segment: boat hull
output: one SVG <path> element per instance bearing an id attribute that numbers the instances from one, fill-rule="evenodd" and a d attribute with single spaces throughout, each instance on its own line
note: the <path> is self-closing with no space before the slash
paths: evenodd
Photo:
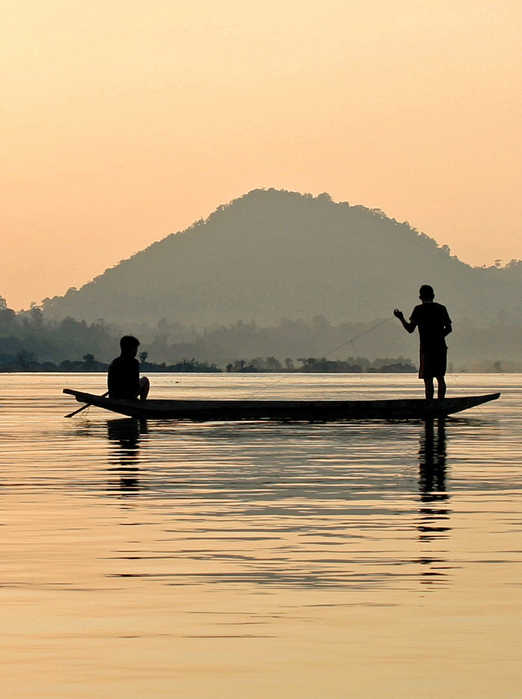
<path id="1" fill-rule="evenodd" d="M 324 422 L 362 420 L 401 420 L 426 419 L 448 416 L 499 398 L 500 393 L 477 396 L 456 397 L 430 401 L 422 399 L 356 400 L 322 400 L 314 401 L 292 400 L 286 401 L 268 400 L 147 400 L 143 402 L 135 400 L 112 399 L 70 389 L 64 389 L 64 393 L 74 396 L 78 402 L 106 409 L 113 412 L 136 418 L 187 420 L 200 422 L 209 421 L 271 420 L 280 421 L 311 421 Z"/>

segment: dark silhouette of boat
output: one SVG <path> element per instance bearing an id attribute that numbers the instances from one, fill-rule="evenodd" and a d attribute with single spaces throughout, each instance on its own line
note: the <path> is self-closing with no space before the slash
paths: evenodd
<path id="1" fill-rule="evenodd" d="M 188 420 L 200 422 L 207 421 L 238 421 L 243 420 L 308 421 L 327 422 L 353 420 L 397 420 L 428 419 L 446 416 L 466 410 L 499 398 L 500 393 L 474 396 L 466 396 L 432 400 L 420 399 L 353 400 L 241 400 L 235 399 L 191 400 L 181 399 L 177 400 L 157 399 L 143 401 L 135 400 L 114 399 L 65 388 L 64 393 L 74 396 L 78 402 L 102 408 L 131 417 L 139 418 Z"/>

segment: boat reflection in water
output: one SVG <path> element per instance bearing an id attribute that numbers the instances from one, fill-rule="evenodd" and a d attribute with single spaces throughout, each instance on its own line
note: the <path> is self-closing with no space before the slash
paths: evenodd
<path id="1" fill-rule="evenodd" d="M 389 454 L 393 466 L 402 466 L 403 436 L 394 424 L 342 426 L 265 423 L 194 425 L 190 423 L 152 423 L 150 436 L 145 423 L 126 417 L 107 421 L 110 481 L 107 488 L 125 499 L 146 490 L 148 496 L 143 511 L 151 501 L 169 524 L 168 540 L 176 530 L 176 541 L 191 540 L 187 560 L 214 560 L 220 558 L 219 576 L 213 567 L 202 567 L 197 577 L 198 583 L 234 582 L 318 588 L 390 583 L 390 563 L 396 560 L 387 547 L 388 538 L 401 531 L 403 495 L 410 503 L 404 558 L 412 567 L 407 574 L 425 586 L 447 585 L 453 565 L 449 551 L 450 523 L 449 495 L 446 489 L 446 420 L 431 420 L 403 426 L 418 442 L 417 459 L 414 452 L 408 456 L 414 472 L 390 467 Z M 367 531 L 374 545 L 372 557 L 356 548 L 353 531 Z M 383 460 L 372 461 L 376 446 L 388 455 Z M 257 536 L 274 545 L 255 546 Z M 172 512 L 185 513 L 173 526 Z M 237 536 L 236 548 L 230 550 L 230 536 Z M 281 549 L 286 551 L 285 565 L 281 566 Z M 395 566 L 398 579 L 403 575 L 403 568 Z M 302 532 L 296 541 L 294 531 Z M 393 492 L 401 493 L 398 502 Z M 187 580 L 196 580 L 188 573 Z"/>
<path id="2" fill-rule="evenodd" d="M 112 448 L 109 454 L 109 470 L 115 472 L 118 476 L 118 481 L 111 481 L 110 490 L 116 488 L 125 493 L 137 492 L 140 488 L 139 475 L 139 452 L 141 435 L 147 433 L 147 426 L 145 421 L 140 421 L 130 418 L 107 420 L 107 431 L 109 442 Z"/>
<path id="3" fill-rule="evenodd" d="M 444 418 L 434 420 L 426 420 L 420 436 L 419 457 L 419 492 L 422 505 L 419 509 L 420 522 L 418 526 L 419 539 L 428 545 L 432 543 L 439 544 L 448 537 L 451 530 L 449 519 L 451 511 L 448 507 L 449 496 L 446 490 L 446 422 Z M 438 576 L 446 576 L 448 567 L 447 563 L 439 548 L 438 555 L 434 551 L 429 555 L 424 555 L 419 559 L 423 567 L 422 575 L 426 584 L 433 584 Z"/>

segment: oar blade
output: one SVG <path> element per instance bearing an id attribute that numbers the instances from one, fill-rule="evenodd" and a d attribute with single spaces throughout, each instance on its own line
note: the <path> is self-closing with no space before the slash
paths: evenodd
<path id="1" fill-rule="evenodd" d="M 70 418 L 78 414 L 84 410 L 91 406 L 91 403 L 87 403 L 76 410 L 64 416 L 66 418 Z M 107 390 L 101 397 L 107 397 L 109 393 Z"/>

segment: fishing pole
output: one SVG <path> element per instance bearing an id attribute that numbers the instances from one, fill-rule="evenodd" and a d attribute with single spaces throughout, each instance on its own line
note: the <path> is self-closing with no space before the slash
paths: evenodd
<path id="1" fill-rule="evenodd" d="M 355 337 L 348 340 L 344 343 L 326 353 L 321 355 L 321 359 L 337 351 L 342 348 L 348 344 L 353 343 L 360 338 L 373 331 L 380 327 L 388 322 L 393 319 L 393 316 L 382 321 L 373 327 L 361 333 Z"/>
<path id="2" fill-rule="evenodd" d="M 355 347 L 353 343 L 360 338 L 372 332 L 378 328 L 392 320 L 394 316 L 391 316 L 369 329 L 350 339 L 338 346 L 321 355 L 320 359 L 316 359 L 311 366 L 318 362 L 322 359 L 346 346 L 346 345 L 351 344 Z M 287 378 L 291 372 L 283 373 L 282 377 L 266 385 L 259 388 L 256 392 L 252 393 L 249 397 L 252 397 L 264 390 L 278 384 Z"/>

